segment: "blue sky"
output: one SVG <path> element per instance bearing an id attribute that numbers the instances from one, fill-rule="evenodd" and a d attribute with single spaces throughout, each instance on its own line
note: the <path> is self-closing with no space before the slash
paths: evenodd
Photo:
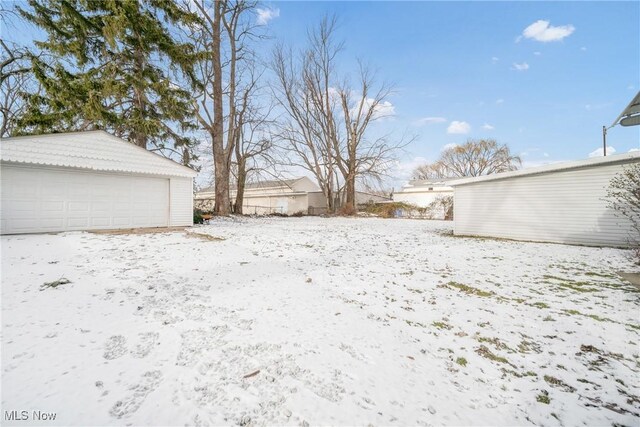
<path id="1" fill-rule="evenodd" d="M 282 1 L 261 3 L 263 22 L 270 37 L 262 53 L 268 58 L 271 44 L 277 41 L 300 46 L 305 40 L 307 28 L 316 25 L 325 14 L 335 14 L 339 20 L 338 37 L 346 42 L 340 64 L 341 72 L 349 73 L 358 57 L 377 69 L 379 78 L 394 83 L 396 90 L 391 99 L 394 116 L 375 123 L 370 130 L 375 134 L 414 135 L 418 138 L 399 154 L 398 167 L 392 173 L 396 187 L 405 180 L 416 165 L 437 159 L 444 145 L 464 142 L 469 138 L 494 138 L 522 156 L 525 167 L 552 162 L 585 158 L 602 146 L 601 125 L 610 125 L 640 88 L 640 2 L 346 2 L 297 2 Z M 608 141 L 618 154 L 640 148 L 640 127 L 624 128 L 619 126 L 609 131 Z M 19 27 L 12 36 L 21 42 L 30 42 L 36 36 L 33 27 Z"/>
<path id="2" fill-rule="evenodd" d="M 391 99 L 396 116 L 376 124 L 375 132 L 393 131 L 400 137 L 406 130 L 419 138 L 400 155 L 399 178 L 423 160 L 435 160 L 444 145 L 463 142 L 468 138 L 494 138 L 522 156 L 525 166 L 563 160 L 582 159 L 601 146 L 601 126 L 611 124 L 640 88 L 640 2 L 270 2 L 261 7 L 272 12 L 267 24 L 274 39 L 294 44 L 304 40 L 306 28 L 317 23 L 325 13 L 335 13 L 340 21 L 339 35 L 346 43 L 342 64 L 347 72 L 356 56 L 377 67 L 380 77 L 395 83 L 397 90 Z M 609 131 L 608 142 L 619 153 L 640 148 L 640 127 L 628 128 L 617 127 Z"/>

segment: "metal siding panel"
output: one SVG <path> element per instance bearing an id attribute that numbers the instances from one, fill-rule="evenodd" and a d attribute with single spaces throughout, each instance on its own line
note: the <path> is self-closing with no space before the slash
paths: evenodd
<path id="1" fill-rule="evenodd" d="M 172 226 L 189 226 L 193 225 L 193 180 L 190 178 L 177 178 L 170 178 L 170 189 L 169 194 L 170 200 L 169 204 L 170 208 L 169 224 Z"/>
<path id="2" fill-rule="evenodd" d="M 623 164 L 595 166 L 591 168 L 570 171 L 564 171 L 470 184 L 456 187 L 454 209 L 455 235 L 474 235 L 524 240 L 593 245 L 625 245 L 631 228 L 628 222 L 618 217 L 608 208 L 605 199 L 607 186 L 614 175 L 622 170 Z"/>

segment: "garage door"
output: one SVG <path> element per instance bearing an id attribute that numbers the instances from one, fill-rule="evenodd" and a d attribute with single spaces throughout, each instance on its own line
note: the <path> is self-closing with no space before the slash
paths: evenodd
<path id="1" fill-rule="evenodd" d="M 169 179 L 105 173 L 95 173 L 67 170 L 9 166 L 2 165 L 1 174 L 1 195 L 0 216 L 2 234 L 10 234 L 78 230 L 168 226 L 169 212 Z"/>

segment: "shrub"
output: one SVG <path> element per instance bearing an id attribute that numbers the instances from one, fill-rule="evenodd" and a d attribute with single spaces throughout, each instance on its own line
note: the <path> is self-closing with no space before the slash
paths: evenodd
<path id="1" fill-rule="evenodd" d="M 610 181 L 607 193 L 609 207 L 614 210 L 617 215 L 626 219 L 630 222 L 632 229 L 632 233 L 629 237 L 629 243 L 634 252 L 636 262 L 640 264 L 640 164 L 635 164 L 631 166 L 626 167 Z"/>
<path id="2" fill-rule="evenodd" d="M 392 202 L 388 203 L 372 203 L 365 206 L 364 212 L 379 216 L 385 218 L 393 218 L 397 216 L 398 211 L 410 211 L 416 209 L 416 207 L 412 205 L 402 202 Z"/>
<path id="3" fill-rule="evenodd" d="M 350 205 L 345 205 L 340 209 L 339 214 L 342 216 L 352 216 L 356 214 L 356 211 L 354 207 Z"/>
<path id="4" fill-rule="evenodd" d="M 196 224 L 202 224 L 204 223 L 203 212 L 199 209 L 194 209 L 193 214 L 193 223 Z"/>

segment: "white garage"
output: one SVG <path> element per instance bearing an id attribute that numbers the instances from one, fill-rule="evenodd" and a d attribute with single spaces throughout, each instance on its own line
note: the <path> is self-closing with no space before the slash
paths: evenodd
<path id="1" fill-rule="evenodd" d="M 578 244 L 594 246 L 626 246 L 632 231 L 631 224 L 608 207 L 606 196 L 610 180 L 626 166 L 640 162 L 640 152 L 624 154 L 556 164 L 473 178 L 467 178 L 450 182 L 454 189 L 454 233 L 458 235 L 494 237 L 521 240 Z"/>
<path id="2" fill-rule="evenodd" d="M 0 146 L 0 234 L 15 234 L 83 230 L 178 226 L 193 225 L 193 180 L 195 171 L 111 135 L 103 131 L 83 132 L 19 137 L 3 139 Z"/>

